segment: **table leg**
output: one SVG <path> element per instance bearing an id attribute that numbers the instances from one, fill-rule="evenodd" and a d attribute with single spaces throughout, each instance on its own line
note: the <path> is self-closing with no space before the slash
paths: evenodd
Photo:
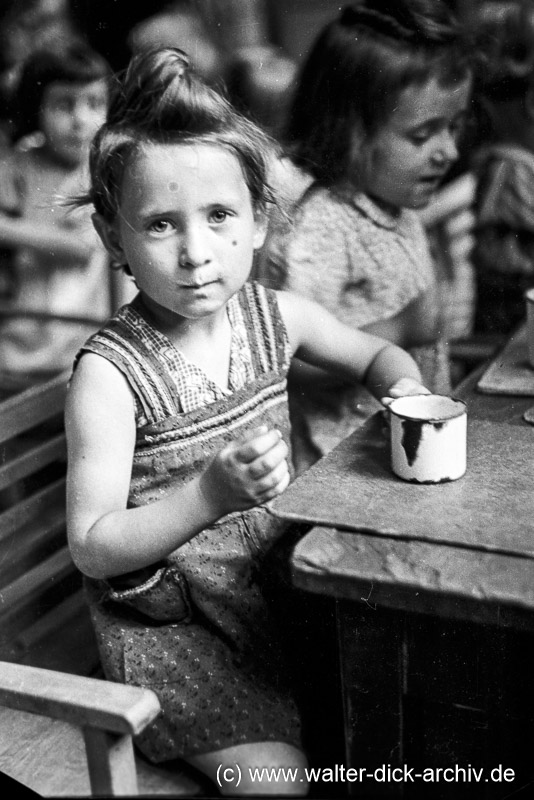
<path id="1" fill-rule="evenodd" d="M 337 611 L 338 640 L 342 689 L 346 756 L 345 769 L 358 770 L 358 779 L 347 777 L 347 792 L 355 797 L 415 800 L 422 796 L 438 800 L 499 800 L 534 788 L 534 772 L 531 755 L 534 745 L 534 685 L 530 677 L 534 663 L 534 638 L 530 633 L 379 608 L 351 601 L 339 601 Z"/>
<path id="2" fill-rule="evenodd" d="M 350 602 L 338 601 L 338 638 L 343 701 L 347 769 L 356 769 L 365 780 L 348 780 L 348 793 L 355 796 L 376 797 L 399 798 L 403 796 L 403 784 L 379 779 L 387 777 L 385 770 L 401 767 L 403 760 L 403 687 L 404 665 L 404 613 L 385 612 L 368 605 L 360 605 Z M 370 777 L 373 772 L 378 779 Z"/>

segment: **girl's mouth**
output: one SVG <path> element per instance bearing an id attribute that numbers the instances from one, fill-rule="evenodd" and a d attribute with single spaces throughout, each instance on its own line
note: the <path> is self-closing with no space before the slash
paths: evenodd
<path id="1" fill-rule="evenodd" d="M 206 281 L 199 283 L 189 283 L 191 284 L 182 283 L 178 284 L 179 288 L 187 290 L 199 290 L 203 289 L 212 284 L 215 283 L 215 279 L 210 281 Z"/>
<path id="2" fill-rule="evenodd" d="M 420 182 L 426 184 L 436 184 L 440 183 L 443 178 L 443 173 L 439 173 L 439 174 L 424 176 L 420 179 Z"/>

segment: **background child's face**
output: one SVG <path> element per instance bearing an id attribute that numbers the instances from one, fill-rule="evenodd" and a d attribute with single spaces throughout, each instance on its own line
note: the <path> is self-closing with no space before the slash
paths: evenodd
<path id="1" fill-rule="evenodd" d="M 219 146 L 209 144 L 187 145 L 149 145 L 132 160 L 124 175 L 119 216 L 103 238 L 114 258 L 128 264 L 140 290 L 149 300 L 181 317 L 192 319 L 204 318 L 221 310 L 247 279 L 251 269 L 254 249 L 261 246 L 264 236 L 264 222 L 255 218 L 249 191 L 238 158 Z"/>
<path id="2" fill-rule="evenodd" d="M 401 93 L 397 105 L 388 120 L 366 146 L 367 156 L 364 183 L 365 191 L 374 198 L 396 208 L 421 208 L 427 205 L 448 169 L 458 157 L 457 142 L 462 130 L 471 87 L 470 78 L 452 87 L 442 87 L 435 77 L 424 84 L 410 86 Z"/>
<path id="3" fill-rule="evenodd" d="M 108 88 L 105 80 L 100 80 L 85 84 L 80 84 L 60 81 L 51 83 L 44 91 L 40 114 L 41 131 L 45 134 L 47 147 L 52 155 L 61 162 L 69 166 L 79 166 L 87 157 L 90 143 L 97 130 L 105 121 L 108 103 Z"/>

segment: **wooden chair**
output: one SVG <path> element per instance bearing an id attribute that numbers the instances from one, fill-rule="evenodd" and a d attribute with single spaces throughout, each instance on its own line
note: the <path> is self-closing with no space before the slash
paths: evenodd
<path id="1" fill-rule="evenodd" d="M 106 682 L 101 676 L 96 643 L 82 591 L 81 578 L 70 557 L 66 539 L 65 508 L 66 455 L 63 413 L 68 375 L 63 375 L 0 403 L 0 771 L 46 796 L 133 795 L 137 793 L 190 797 L 204 792 L 201 782 L 188 775 L 181 763 L 155 767 L 134 754 L 132 740 L 161 710 L 156 696 L 151 690 Z"/>

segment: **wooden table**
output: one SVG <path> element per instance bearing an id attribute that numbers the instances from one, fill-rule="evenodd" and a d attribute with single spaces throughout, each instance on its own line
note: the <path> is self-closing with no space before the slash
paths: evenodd
<path id="1" fill-rule="evenodd" d="M 346 783 L 347 792 L 359 797 L 498 798 L 534 795 L 534 781 L 525 795 L 512 794 L 534 777 L 534 636 L 534 428 L 523 421 L 522 413 L 534 403 L 534 397 L 482 395 L 475 390 L 479 374 L 468 379 L 455 394 L 467 401 L 469 422 L 479 438 L 465 477 L 454 484 L 426 487 L 402 483 L 388 472 L 387 438 L 377 417 L 298 479 L 271 507 L 276 515 L 314 525 L 296 547 L 291 565 L 296 586 L 338 599 L 338 628 L 346 749 L 345 767 L 364 768 L 368 774 L 383 766 L 415 768 L 410 778 L 382 783 L 372 778 Z M 465 779 L 429 784 L 413 778 L 427 768 L 465 768 Z M 506 768 L 514 768 L 517 779 L 508 783 L 501 778 Z M 479 783 L 468 767 L 485 770 Z"/>

